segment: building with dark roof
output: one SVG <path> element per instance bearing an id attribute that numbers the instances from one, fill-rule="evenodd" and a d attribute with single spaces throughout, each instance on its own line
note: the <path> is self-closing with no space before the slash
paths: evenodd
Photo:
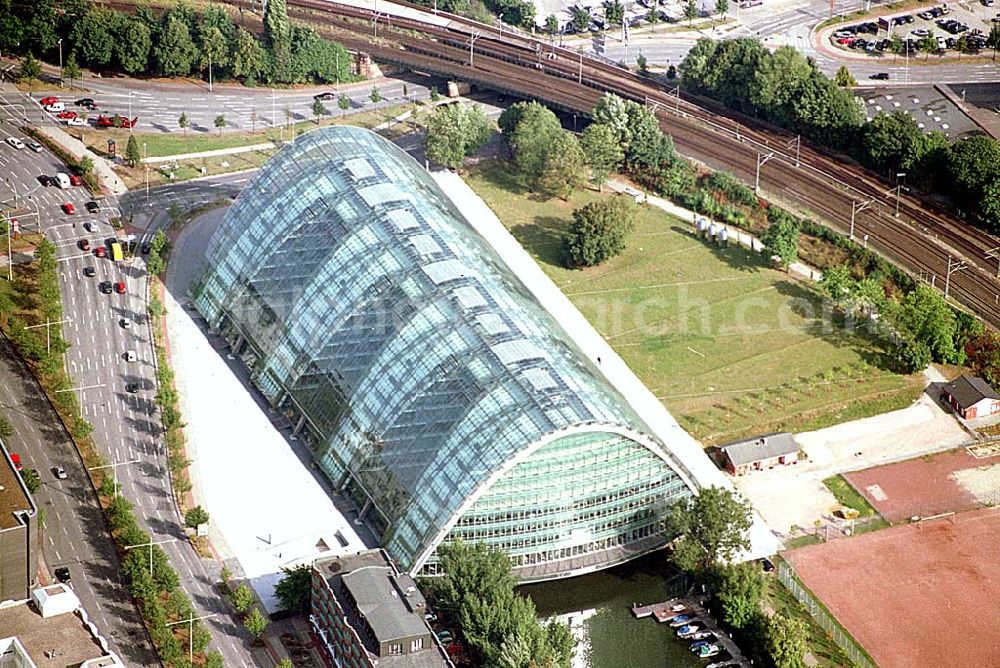
<path id="1" fill-rule="evenodd" d="M 407 153 L 375 134 L 356 127 L 331 127 L 307 133 L 279 153 L 256 176 L 229 210 L 206 250 L 208 270 L 193 292 L 194 302 L 209 324 L 248 365 L 253 382 L 310 446 L 316 462 L 338 490 L 353 500 L 394 561 L 412 575 L 437 573 L 437 546 L 452 541 L 485 542 L 508 553 L 516 576 L 525 581 L 573 576 L 622 562 L 666 545 L 663 511 L 670 503 L 696 493 L 702 483 L 692 471 L 717 474 L 675 422 L 671 426 L 687 453 L 660 439 L 536 298 L 490 243 L 474 229 L 426 172 Z"/>
<path id="2" fill-rule="evenodd" d="M 743 475 L 752 471 L 769 469 L 777 466 L 797 463 L 799 448 L 792 434 L 785 432 L 778 432 L 724 445 L 718 448 L 723 457 L 724 466 L 728 472 L 734 475 Z"/>
<path id="3" fill-rule="evenodd" d="M 347 668 L 361 668 L 375 665 L 391 668 L 439 668 L 453 665 L 426 621 L 427 608 L 425 600 L 412 577 L 395 569 L 383 550 L 370 550 L 361 553 L 317 560 L 313 565 L 310 623 L 333 664 Z"/>
<path id="4" fill-rule="evenodd" d="M 963 375 L 955 380 L 944 385 L 942 389 L 946 398 L 960 416 L 965 419 L 971 419 L 995 414 L 1000 412 L 1000 395 L 983 379 L 969 375 Z"/>
<path id="5" fill-rule="evenodd" d="M 37 565 L 38 534 L 37 509 L 20 474 L 17 470 L 4 443 L 0 440 L 0 602 L 11 600 L 18 601 L 29 599 L 35 580 Z"/>

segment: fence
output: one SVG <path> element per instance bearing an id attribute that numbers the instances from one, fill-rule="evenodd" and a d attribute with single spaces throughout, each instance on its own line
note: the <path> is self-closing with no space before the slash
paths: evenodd
<path id="1" fill-rule="evenodd" d="M 828 633 L 833 640 L 846 654 L 854 664 L 860 668 L 877 668 L 877 665 L 866 652 L 850 635 L 829 612 L 799 580 L 791 566 L 783 560 L 778 560 L 777 571 L 779 579 L 803 606 L 820 626 Z"/>

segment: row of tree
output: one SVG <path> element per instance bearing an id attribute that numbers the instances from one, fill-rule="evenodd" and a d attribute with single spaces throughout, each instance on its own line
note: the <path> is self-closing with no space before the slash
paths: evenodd
<path id="1" fill-rule="evenodd" d="M 312 28 L 290 25 L 284 0 L 268 2 L 264 17 L 264 40 L 235 24 L 227 11 L 219 6 L 206 7 L 200 14 L 182 2 L 158 16 L 149 7 L 139 7 L 133 14 L 95 6 L 75 0 L 54 7 L 51 0 L 39 0 L 37 8 L 27 4 L 11 5 L 10 0 L 0 0 L 0 8 L 6 2 L 10 12 L 0 11 L 0 44 L 5 52 L 39 53 L 52 61 L 61 38 L 67 51 L 64 73 L 70 79 L 78 77 L 80 65 L 97 70 L 118 70 L 131 74 L 151 73 L 171 77 L 197 76 L 240 79 L 251 85 L 261 82 L 287 84 L 314 82 L 319 83 L 353 81 L 352 56 L 341 46 L 319 37 Z M 40 13 L 53 17 L 51 27 L 42 32 L 35 19 Z"/>
<path id="2" fill-rule="evenodd" d="M 786 46 L 770 52 L 754 39 L 716 41 L 706 38 L 698 41 L 680 65 L 683 85 L 687 90 L 716 99 L 732 109 L 765 119 L 832 148 L 846 151 L 864 164 L 895 180 L 899 174 L 905 174 L 907 183 L 952 197 L 958 208 L 970 213 L 977 224 L 992 232 L 1000 232 L 1000 141 L 984 136 L 967 138 L 951 144 L 941 132 L 925 133 L 911 115 L 901 112 L 878 115 L 866 124 L 863 103 L 843 87 L 855 84 L 845 69 L 839 73 L 836 81 L 828 79 L 817 67 L 813 60 Z"/>
<path id="3" fill-rule="evenodd" d="M 502 551 L 482 543 L 466 544 L 459 541 L 441 545 L 437 551 L 445 576 L 426 582 L 424 587 L 431 595 L 437 610 L 457 622 L 460 634 L 471 653 L 472 665 L 514 668 L 569 668 L 574 641 L 567 626 L 554 621 L 544 625 L 538 620 L 533 602 L 515 591 L 517 583 L 513 575 L 509 558 Z"/>

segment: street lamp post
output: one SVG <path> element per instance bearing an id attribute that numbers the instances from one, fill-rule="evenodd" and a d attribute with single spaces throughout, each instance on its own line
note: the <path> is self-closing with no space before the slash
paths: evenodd
<path id="1" fill-rule="evenodd" d="M 12 268 L 13 264 L 12 247 L 12 220 L 9 215 L 5 213 L 7 231 L 8 247 L 8 280 L 12 282 Z"/>
<path id="2" fill-rule="evenodd" d="M 60 88 L 63 84 L 63 62 L 62 49 L 61 47 L 63 39 L 61 37 L 58 41 L 59 52 L 60 68 Z"/>
<path id="3" fill-rule="evenodd" d="M 212 91 L 213 84 L 212 77 L 212 58 L 211 49 L 208 52 L 208 59 L 209 63 L 208 67 L 209 81 L 209 86 L 210 94 Z"/>
<path id="4" fill-rule="evenodd" d="M 498 16 L 499 34 L 499 38 L 502 39 L 502 31 L 503 23 L 502 21 L 503 15 L 502 11 Z"/>
<path id="5" fill-rule="evenodd" d="M 132 98 L 133 92 L 129 90 L 128 99 L 128 109 L 129 125 L 130 135 L 132 132 L 132 125 L 131 121 L 132 117 Z"/>
<path id="6" fill-rule="evenodd" d="M 896 173 L 897 183 L 896 190 L 895 217 L 898 218 L 899 216 L 900 196 L 901 190 L 903 186 L 903 180 L 906 176 L 906 173 Z"/>

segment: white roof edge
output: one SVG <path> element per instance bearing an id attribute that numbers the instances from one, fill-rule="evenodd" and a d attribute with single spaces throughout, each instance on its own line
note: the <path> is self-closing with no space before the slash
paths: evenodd
<path id="1" fill-rule="evenodd" d="M 656 397 L 635 374 L 507 230 L 493 212 L 457 174 L 445 171 L 432 173 L 433 177 L 452 200 L 470 225 L 481 235 L 548 313 L 558 321 L 566 337 L 573 341 L 590 359 L 597 370 L 631 405 L 633 409 L 652 431 L 652 435 L 668 448 L 691 474 L 700 488 L 713 486 L 733 490 L 733 486 L 725 474 L 716 467 L 696 440 L 682 428 Z M 754 526 L 750 529 L 752 548 L 745 558 L 754 558 L 775 553 L 782 545 L 766 526 L 758 513 L 754 511 Z M 459 195 L 462 200 L 456 201 L 454 195 Z"/>

